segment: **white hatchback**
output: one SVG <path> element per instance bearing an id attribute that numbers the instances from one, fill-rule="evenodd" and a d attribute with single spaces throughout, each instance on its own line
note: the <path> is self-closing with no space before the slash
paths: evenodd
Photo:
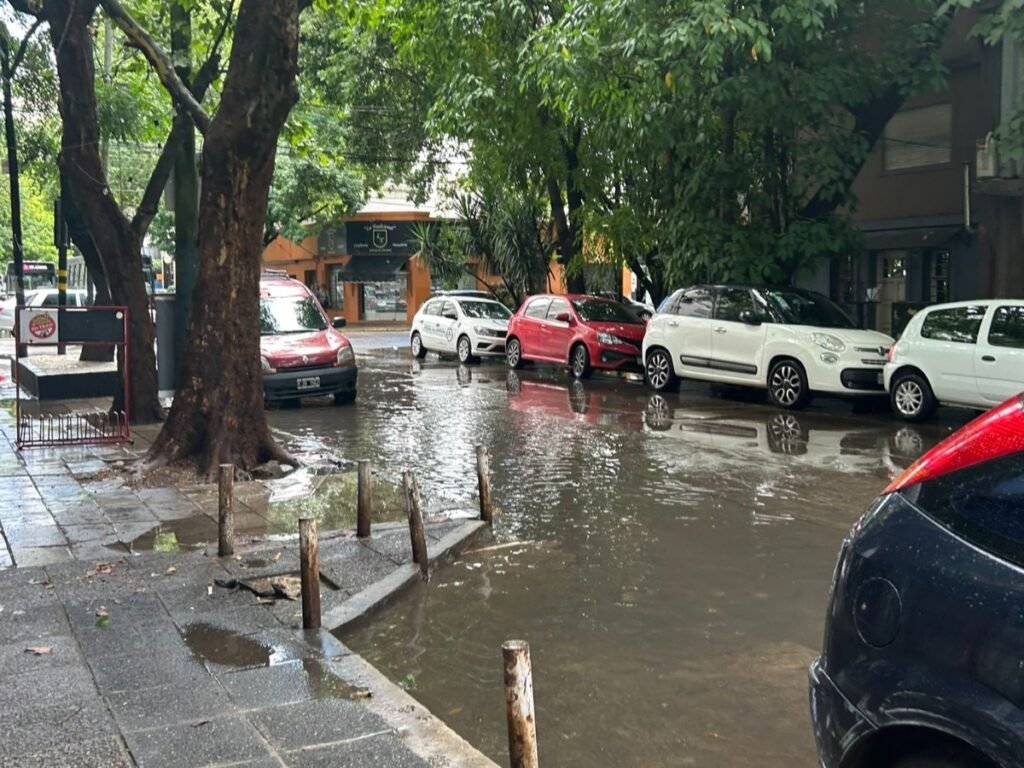
<path id="1" fill-rule="evenodd" d="M 1024 390 L 1024 300 L 1003 299 L 970 301 L 937 305 L 922 310 L 913 317 L 892 349 L 885 370 L 885 383 L 895 414 L 909 421 L 926 420 L 939 404 L 986 410 L 1001 403 Z"/>
<path id="2" fill-rule="evenodd" d="M 422 360 L 429 350 L 442 354 L 455 354 L 462 363 L 476 362 L 482 356 L 504 356 L 508 321 L 512 314 L 506 306 L 495 300 L 464 296 L 446 295 L 430 299 L 421 307 L 414 317 L 410 333 L 410 345 L 413 356 Z"/>
<path id="3" fill-rule="evenodd" d="M 784 408 L 797 409 L 806 404 L 813 393 L 858 395 L 883 392 L 882 374 L 886 353 L 894 340 L 879 332 L 858 329 L 840 307 L 821 294 L 794 288 L 773 289 L 741 286 L 700 286 L 676 291 L 661 306 L 648 325 L 642 350 L 648 384 L 657 391 L 673 388 L 681 378 L 767 389 L 771 402 Z"/>
<path id="4" fill-rule="evenodd" d="M 57 288 L 43 288 L 28 292 L 25 296 L 25 305 L 29 307 L 49 307 L 56 308 L 59 304 L 59 294 Z M 16 301 L 13 296 L 0 303 L 0 335 L 12 335 L 15 318 Z M 66 307 L 81 307 L 87 304 L 87 292 L 80 289 L 67 289 Z"/>

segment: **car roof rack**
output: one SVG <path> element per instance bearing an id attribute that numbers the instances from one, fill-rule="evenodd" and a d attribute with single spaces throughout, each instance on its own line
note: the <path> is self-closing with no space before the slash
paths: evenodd
<path id="1" fill-rule="evenodd" d="M 285 270 L 277 269 L 265 268 L 262 273 L 267 276 L 284 277 L 290 277 L 289 273 Z"/>

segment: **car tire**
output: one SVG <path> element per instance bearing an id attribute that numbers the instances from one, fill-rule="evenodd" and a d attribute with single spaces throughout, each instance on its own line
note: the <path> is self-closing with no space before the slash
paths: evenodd
<path id="1" fill-rule="evenodd" d="M 570 374 L 576 379 L 586 379 L 590 377 L 592 370 L 589 354 L 587 347 L 583 344 L 577 344 L 570 349 L 569 362 Z"/>
<path id="2" fill-rule="evenodd" d="M 423 344 L 421 336 L 418 332 L 412 334 L 410 345 L 411 343 L 411 351 L 414 358 L 420 359 L 426 358 L 427 350 Z"/>
<path id="3" fill-rule="evenodd" d="M 506 361 L 510 369 L 518 369 L 522 368 L 524 363 L 523 359 L 521 341 L 517 338 L 513 337 L 508 340 L 506 346 Z"/>
<path id="4" fill-rule="evenodd" d="M 334 394 L 334 404 L 337 406 L 352 404 L 356 398 L 356 391 L 347 391 L 345 392 L 338 392 Z"/>
<path id="5" fill-rule="evenodd" d="M 890 768 L 994 768 L 992 763 L 970 753 L 966 750 L 955 745 L 949 744 L 926 749 L 919 753 L 899 758 L 889 764 Z"/>
<path id="6" fill-rule="evenodd" d="M 890 401 L 893 412 L 901 419 L 911 422 L 921 422 L 927 420 L 934 412 L 937 406 L 935 398 L 927 379 L 922 375 L 916 372 L 898 373 L 892 381 L 890 387 Z"/>
<path id="7" fill-rule="evenodd" d="M 655 349 L 648 353 L 644 371 L 646 380 L 649 387 L 657 392 L 673 391 L 679 387 L 679 379 L 674 372 L 671 358 L 668 352 L 662 349 Z"/>
<path id="8" fill-rule="evenodd" d="M 794 410 L 802 408 L 809 402 L 810 394 L 806 373 L 802 365 L 798 362 L 790 358 L 784 358 L 777 361 L 771 366 L 767 379 L 768 392 L 769 398 L 774 405 L 790 410 Z"/>
<path id="9" fill-rule="evenodd" d="M 480 359 L 472 354 L 472 343 L 467 335 L 462 335 L 458 338 L 457 345 L 457 354 L 459 362 L 463 364 L 477 363 Z"/>

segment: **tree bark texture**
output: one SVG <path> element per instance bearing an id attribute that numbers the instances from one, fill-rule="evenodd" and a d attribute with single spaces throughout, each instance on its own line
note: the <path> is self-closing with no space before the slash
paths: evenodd
<path id="1" fill-rule="evenodd" d="M 71 202 L 77 213 L 79 226 L 69 227 L 76 244 L 88 259 L 91 253 L 100 260 L 113 303 L 128 307 L 131 368 L 128 372 L 131 418 L 135 423 L 156 421 L 162 417 L 157 391 L 153 329 L 142 270 L 141 244 L 108 187 L 100 158 L 95 89 L 94 55 L 90 27 L 99 0 L 48 0 L 41 11 L 48 22 L 58 71 L 63 138 L 58 163 L 66 180 Z M 121 387 L 114 397 L 113 410 L 126 410 Z M 119 372 L 125 376 L 123 357 L 119 362 Z"/>
<path id="2" fill-rule="evenodd" d="M 212 476 L 220 463 L 232 463 L 245 470 L 270 459 L 292 461 L 272 440 L 264 411 L 259 339 L 259 307 L 260 247 L 279 134 L 298 96 L 296 85 L 300 0 L 244 0 L 239 9 L 230 64 L 219 107 L 207 132 L 203 150 L 199 240 L 199 266 L 177 392 L 171 412 L 149 455 L 150 463 L 193 463 L 201 473 Z"/>

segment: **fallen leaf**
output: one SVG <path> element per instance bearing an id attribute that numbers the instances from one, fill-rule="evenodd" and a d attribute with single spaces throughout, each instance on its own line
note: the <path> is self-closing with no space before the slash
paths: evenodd
<path id="1" fill-rule="evenodd" d="M 100 574 L 106 575 L 112 573 L 114 565 L 108 562 L 97 562 L 88 570 L 86 575 L 90 577 Z"/>
<path id="2" fill-rule="evenodd" d="M 207 724 L 211 722 L 209 719 L 202 719 L 204 720 L 199 720 L 191 723 L 190 725 L 195 728 L 196 727 L 200 727 Z"/>
<path id="3" fill-rule="evenodd" d="M 282 554 L 283 553 L 279 551 L 274 555 L 273 560 L 277 561 L 281 558 Z"/>
<path id="4" fill-rule="evenodd" d="M 53 649 L 52 646 L 33 646 L 25 649 L 25 653 L 28 653 L 36 656 L 40 656 L 47 655 L 51 654 Z"/>
<path id="5" fill-rule="evenodd" d="M 96 610 L 95 615 L 100 618 L 109 618 L 109 611 L 105 607 L 101 606 Z"/>
<path id="6" fill-rule="evenodd" d="M 176 573 L 176 567 L 172 565 L 166 569 L 165 574 L 166 575 L 172 575 Z"/>
<path id="7" fill-rule="evenodd" d="M 276 593 L 284 597 L 289 600 L 296 601 L 301 597 L 301 579 L 297 576 L 281 576 L 270 579 L 270 585 Z"/>

